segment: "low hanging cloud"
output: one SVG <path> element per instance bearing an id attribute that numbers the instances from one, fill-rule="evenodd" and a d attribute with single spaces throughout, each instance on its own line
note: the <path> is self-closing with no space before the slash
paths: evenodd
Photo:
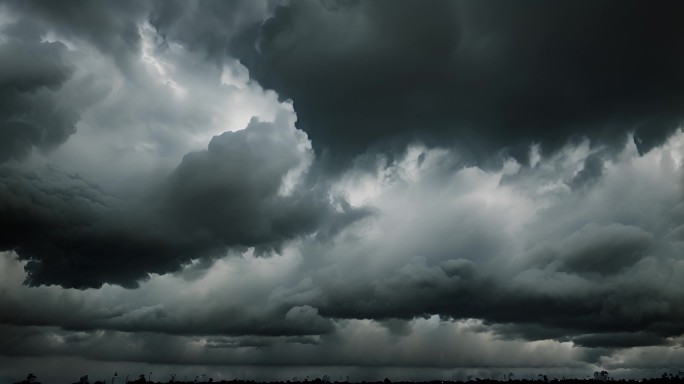
<path id="1" fill-rule="evenodd" d="M 603 178 L 579 192 L 570 185 L 593 152 L 588 145 L 567 148 L 554 158 L 526 169 L 513 161 L 497 172 L 452 167 L 453 152 L 417 146 L 409 149 L 401 161 L 389 164 L 379 159 L 377 171 L 352 170 L 332 187 L 354 206 L 372 206 L 374 214 L 351 224 L 331 238 L 307 237 L 284 243 L 279 255 L 266 258 L 247 256 L 214 261 L 214 265 L 197 276 L 189 266 L 178 277 L 156 276 L 139 288 L 145 295 L 124 290 L 102 294 L 114 303 L 112 313 L 82 312 L 66 308 L 64 314 L 38 324 L 70 328 L 184 334 L 192 317 L 203 319 L 192 327 L 197 334 L 251 334 L 275 337 L 290 335 L 324 335 L 334 333 L 331 321 L 338 319 L 374 319 L 399 336 L 413 333 L 402 325 L 416 318 L 438 315 L 445 319 L 483 319 L 478 328 L 505 340 L 553 340 L 605 351 L 597 356 L 589 352 L 576 357 L 592 363 L 621 349 L 649 345 L 671 345 L 682 331 L 676 280 L 683 269 L 678 256 L 681 192 L 678 186 L 665 181 L 681 177 L 681 132 L 663 147 L 641 157 L 633 145 L 613 160 L 603 159 Z M 19 303 L 31 303 L 28 297 L 5 304 L 23 317 L 3 319 L 16 325 L 36 320 L 35 311 Z M 274 139 L 273 125 L 255 122 L 244 131 L 226 134 L 246 139 L 262 130 Z M 192 284 L 193 295 L 166 301 L 167 287 Z M 194 154 L 186 164 L 195 165 L 196 156 L 204 162 L 221 153 L 213 144 L 207 151 Z M 250 291 L 251 295 L 220 298 L 226 289 Z M 285 194 L 273 183 L 269 195 L 287 199 L 297 196 Z M 367 179 L 385 180 L 369 191 Z M 220 162 L 226 166 L 225 180 L 230 180 L 231 162 Z M 615 204 L 633 207 L 631 211 L 613 209 Z M 88 290 L 73 297 L 97 295 L 96 291 Z M 238 153 L 249 152 L 250 146 L 243 142 Z M 260 318 L 258 327 L 246 319 Z M 219 177 L 217 186 L 228 188 Z M 550 221 L 549 215 L 563 219 Z M 131 301 L 131 293 L 140 298 Z"/>
<path id="2" fill-rule="evenodd" d="M 390 333 L 381 324 L 367 321 L 343 321 L 336 323 L 336 334 L 316 339 L 296 338 L 273 338 L 265 342 L 255 338 L 227 338 L 169 337 L 153 334 L 134 335 L 120 332 L 65 332 L 54 328 L 38 332 L 36 328 L 19 330 L 4 326 L 0 331 L 6 334 L 16 332 L 16 342 L 8 355 L 20 356 L 31 350 L 43 348 L 58 356 L 70 353 L 99 360 L 147 361 L 148 362 L 219 365 L 228 359 L 236 365 L 297 365 L 303 363 L 310 365 L 362 365 L 369 360 L 380 366 L 470 367 L 478 364 L 493 367 L 517 366 L 526 364 L 537 349 L 549 352 L 536 358 L 532 363 L 537 366 L 550 367 L 560 364 L 582 367 L 582 363 L 572 364 L 571 360 L 580 352 L 572 350 L 567 343 L 543 342 L 528 344 L 518 341 L 495 340 L 490 333 L 477 331 L 477 322 L 451 322 L 430 318 L 411 321 L 408 325 L 412 331 L 410 335 L 399 337 Z M 454 344 L 470 344 L 474 347 L 467 353 L 451 347 Z M 371 339 L 374 343 L 372 347 L 367 347 L 359 354 L 357 350 Z M 506 359 L 512 354 L 517 357 L 512 360 Z M 386 350 L 392 350 L 390 354 L 379 353 Z"/>
<path id="3" fill-rule="evenodd" d="M 130 287 L 149 274 L 172 272 L 196 258 L 223 256 L 229 247 L 255 247 L 266 252 L 280 247 L 285 241 L 326 229 L 326 225 L 336 225 L 355 210 L 335 211 L 324 191 L 309 187 L 303 179 L 314 156 L 305 133 L 294 128 L 292 118 L 283 112 L 272 124 L 254 120 L 243 130 L 214 137 L 206 150 L 188 154 L 162 185 L 150 187 L 147 195 L 140 200 L 123 202 L 107 195 L 80 177 L 48 168 L 39 173 L 3 168 L 2 240 L 2 250 L 15 250 L 19 257 L 27 260 L 28 284 L 57 284 L 67 287 L 98 287 L 105 283 L 115 283 Z"/>
<path id="4" fill-rule="evenodd" d="M 481 318 L 504 338 L 555 339 L 590 347 L 622 348 L 630 346 L 671 343 L 670 337 L 681 334 L 679 303 L 681 299 L 671 283 L 683 269 L 678 255 L 681 245 L 677 235 L 680 224 L 681 187 L 669 180 L 681 180 L 681 132 L 663 148 L 641 157 L 635 145 L 628 148 L 615 160 L 601 160 L 606 170 L 600 180 L 578 193 L 570 184 L 594 153 L 588 145 L 567 148 L 548 162 L 543 161 L 528 169 L 511 162 L 496 174 L 475 168 L 451 168 L 449 152 L 410 149 L 402 160 L 368 175 L 350 175 L 340 187 L 349 192 L 351 201 L 376 206 L 378 214 L 347 229 L 334 245 L 309 246 L 302 249 L 307 254 L 326 253 L 335 266 L 322 268 L 282 294 L 290 304 L 313 304 L 323 316 L 347 318 L 406 319 L 437 314 L 450 318 Z M 366 176 L 376 180 L 377 190 L 368 190 Z"/>

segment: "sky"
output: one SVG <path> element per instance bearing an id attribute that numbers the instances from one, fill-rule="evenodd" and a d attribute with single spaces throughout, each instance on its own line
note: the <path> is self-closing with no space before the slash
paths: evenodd
<path id="1" fill-rule="evenodd" d="M 618 378 L 678 373 L 684 366 L 684 155 L 684 27 L 682 2 L 493 0 L 401 0 L 61 1 L 1 0 L 0 17 L 0 384 L 13 383 L 33 373 L 45 384 L 73 383 L 83 375 L 115 384 L 142 374 L 165 383 L 175 373 L 177 379 L 312 379 L 326 374 L 334 380 L 415 380 L 519 377 L 586 377 L 601 369 Z"/>

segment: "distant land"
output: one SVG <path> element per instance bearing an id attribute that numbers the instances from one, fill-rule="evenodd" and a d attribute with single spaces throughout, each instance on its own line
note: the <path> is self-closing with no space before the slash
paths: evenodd
<path id="1" fill-rule="evenodd" d="M 500 383 L 518 384 L 529 383 L 564 383 L 562 384 L 615 382 L 624 383 L 649 383 L 653 384 L 662 383 L 684 383 L 684 376 L 663 373 L 661 377 L 636 379 L 618 379 L 607 377 L 607 375 L 601 375 L 597 372 L 596 378 L 582 379 L 572 378 L 550 379 L 543 375 L 539 375 L 538 379 L 517 379 L 499 380 L 475 378 L 466 381 L 456 380 L 399 381 L 393 381 L 388 378 L 381 381 L 333 381 L 320 378 L 316 378 L 312 380 L 299 380 L 271 381 L 243 380 L 239 379 L 215 381 L 211 378 L 199 380 L 185 381 L 169 380 L 171 381 L 147 381 L 142 374 L 137 380 L 128 380 L 125 384 L 195 384 L 200 383 L 223 384 L 332 384 L 348 384 L 352 383 L 375 384 L 410 384 L 414 383 L 431 384 L 444 384 L 477 383 L 481 384 Z M 20 381 L 14 384 L 42 384 L 29 374 L 25 380 Z M 72 384 L 90 384 L 87 380 L 87 376 L 83 376 Z M 117 382 L 97 380 L 91 384 L 115 384 Z"/>

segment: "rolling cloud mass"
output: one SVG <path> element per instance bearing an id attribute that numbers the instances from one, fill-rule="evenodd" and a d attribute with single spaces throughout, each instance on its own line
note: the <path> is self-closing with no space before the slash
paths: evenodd
<path id="1" fill-rule="evenodd" d="M 204 373 L 215 378 L 289 379 L 330 375 L 334 380 L 496 378 L 511 372 L 518 376 L 584 377 L 604 368 L 615 377 L 643 377 L 684 367 L 684 202 L 684 28 L 682 3 L 602 0 L 590 2 L 398 0 L 72 1 L 2 0 L 0 12 L 0 383 L 13 383 L 32 371 L 45 383 L 73 382 L 84 373 L 95 379 L 154 371 L 153 381 Z"/>

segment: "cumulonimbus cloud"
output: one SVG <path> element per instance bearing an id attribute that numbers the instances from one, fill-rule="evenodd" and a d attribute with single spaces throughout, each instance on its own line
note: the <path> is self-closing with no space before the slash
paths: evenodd
<path id="1" fill-rule="evenodd" d="M 236 364 L 347 364 L 435 366 L 561 366 L 572 369 L 658 365 L 646 354 L 681 363 L 682 300 L 677 283 L 682 278 L 682 133 L 678 129 L 684 92 L 681 73 L 679 5 L 608 1 L 594 4 L 416 1 L 304 1 L 276 3 L 270 1 L 109 3 L 6 1 L 0 10 L 0 154 L 0 267 L 2 272 L 0 334 L 16 335 L 9 356 L 33 356 L 41 353 L 171 364 L 219 364 L 227 358 Z M 469 344 L 470 357 L 449 342 Z"/>

